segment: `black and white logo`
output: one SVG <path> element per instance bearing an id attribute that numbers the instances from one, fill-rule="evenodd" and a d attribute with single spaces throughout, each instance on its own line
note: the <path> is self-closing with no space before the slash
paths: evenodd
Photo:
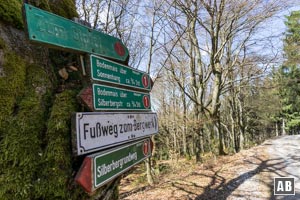
<path id="1" fill-rule="evenodd" d="M 274 195 L 295 195 L 295 178 L 291 177 L 278 177 L 274 178 Z"/>

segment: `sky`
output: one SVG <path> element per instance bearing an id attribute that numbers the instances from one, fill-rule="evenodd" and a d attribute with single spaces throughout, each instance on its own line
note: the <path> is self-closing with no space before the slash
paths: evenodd
<path id="1" fill-rule="evenodd" d="M 283 41 L 285 34 L 284 36 L 286 29 L 285 23 L 286 19 L 285 15 L 286 16 L 290 15 L 292 11 L 295 11 L 300 10 L 300 1 L 298 6 L 296 6 L 292 7 L 286 10 L 281 12 L 276 15 L 276 17 L 266 23 L 268 23 L 268 31 L 272 32 L 275 35 L 279 35 L 280 37 L 278 38 L 273 42 L 275 46 L 281 52 L 283 52 Z"/>

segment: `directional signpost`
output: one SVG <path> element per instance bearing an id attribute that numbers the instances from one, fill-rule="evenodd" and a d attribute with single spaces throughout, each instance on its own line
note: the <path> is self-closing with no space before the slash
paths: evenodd
<path id="1" fill-rule="evenodd" d="M 133 166 L 150 157 L 151 153 L 150 136 L 154 134 L 158 133 L 158 121 L 156 113 L 152 113 L 149 93 L 151 90 L 151 79 L 149 74 L 129 67 L 120 63 L 127 63 L 129 56 L 128 50 L 119 39 L 53 14 L 39 9 L 24 3 L 24 8 L 29 39 L 34 42 L 63 50 L 81 52 L 87 53 L 96 55 L 90 55 L 90 61 L 91 77 L 86 76 L 84 83 L 89 82 L 88 78 L 92 79 L 92 84 L 86 87 L 79 93 L 78 98 L 90 111 L 136 111 L 134 112 L 89 112 L 75 113 L 72 119 L 73 148 L 75 155 L 80 156 L 93 152 L 100 151 L 92 155 L 86 156 L 75 179 L 89 194 Z M 82 74 L 85 75 L 84 61 L 81 60 L 82 70 Z"/>
<path id="2" fill-rule="evenodd" d="M 91 193 L 103 185 L 111 180 L 147 158 L 151 156 L 151 149 L 150 140 L 150 138 L 126 145 L 104 152 L 97 153 L 86 157 L 81 168 L 77 174 L 75 179 L 77 183 L 81 185 L 87 192 Z"/>
<path id="3" fill-rule="evenodd" d="M 96 110 L 138 110 L 151 111 L 150 94 L 141 92 L 137 92 L 130 90 L 121 89 L 114 87 L 97 84 L 93 84 L 93 88 L 94 108 Z"/>
<path id="4" fill-rule="evenodd" d="M 97 151 L 121 144 L 127 142 L 132 141 L 152 135 L 158 133 L 158 121 L 156 113 L 119 113 L 93 112 L 86 112 L 82 113 L 77 113 L 73 118 L 72 122 L 74 139 L 74 151 L 77 155 L 81 155 Z"/>
<path id="5" fill-rule="evenodd" d="M 61 49 L 70 50 L 95 54 L 114 59 L 121 61 L 126 61 L 129 55 L 128 50 L 121 41 L 121 40 L 112 36 L 105 34 L 101 32 L 79 24 L 67 19 L 51 13 L 39 9 L 33 6 L 26 4 L 24 4 L 26 16 L 27 30 L 28 30 L 29 38 L 32 41 L 41 43 Z"/>
<path id="6" fill-rule="evenodd" d="M 143 89 L 149 91 L 151 90 L 150 81 L 150 77 L 147 73 L 122 65 L 94 55 L 90 55 L 91 69 L 91 75 L 93 80 L 121 85 L 139 89 Z"/>

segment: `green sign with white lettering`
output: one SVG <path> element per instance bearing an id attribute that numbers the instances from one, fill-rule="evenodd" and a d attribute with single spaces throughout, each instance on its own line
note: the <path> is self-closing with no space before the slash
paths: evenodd
<path id="1" fill-rule="evenodd" d="M 94 183 L 94 188 L 97 188 L 121 174 L 133 166 L 139 163 L 147 158 L 151 155 L 150 139 L 146 139 L 135 143 L 131 143 L 130 145 L 124 146 L 117 149 L 111 150 L 105 153 L 93 157 Z"/>
<path id="2" fill-rule="evenodd" d="M 104 82 L 113 83 L 120 85 L 127 86 L 134 88 L 143 89 L 149 91 L 151 90 L 150 81 L 150 77 L 147 73 L 116 63 L 103 58 L 98 57 L 94 55 L 90 55 L 91 67 L 91 75 L 93 80 L 96 80 Z"/>
<path id="3" fill-rule="evenodd" d="M 147 93 L 140 92 L 136 92 L 131 90 L 127 90 L 114 87 L 106 86 L 99 84 L 93 84 L 93 95 L 94 109 L 97 110 L 146 110 L 151 111 L 150 95 Z"/>
<path id="4" fill-rule="evenodd" d="M 53 47 L 65 50 L 70 50 L 95 54 L 114 59 L 121 61 L 126 61 L 129 55 L 128 50 L 125 46 L 120 39 L 114 37 L 101 32 L 79 24 L 67 19 L 54 14 L 50 13 L 27 4 L 24 4 L 26 16 L 26 21 L 29 37 L 31 41 L 47 44 Z"/>

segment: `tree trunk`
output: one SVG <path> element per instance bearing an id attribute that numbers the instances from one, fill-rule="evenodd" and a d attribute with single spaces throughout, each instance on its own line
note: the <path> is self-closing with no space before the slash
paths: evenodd
<path id="1" fill-rule="evenodd" d="M 215 127 L 218 133 L 219 139 L 219 155 L 226 155 L 226 153 L 224 149 L 225 149 L 224 141 L 224 137 L 221 127 L 220 121 L 218 120 L 217 124 L 216 122 L 216 127 Z"/>
<path id="2" fill-rule="evenodd" d="M 182 97 L 183 109 L 183 129 L 182 136 L 183 150 L 183 154 L 188 157 L 191 155 L 188 155 L 187 144 L 187 113 L 186 98 L 184 93 L 182 91 L 181 99 Z"/>
<path id="3" fill-rule="evenodd" d="M 285 119 L 283 117 L 282 122 L 282 135 L 286 135 L 285 124 Z"/>
<path id="4" fill-rule="evenodd" d="M 153 175 L 152 174 L 151 161 L 151 157 L 149 157 L 149 158 L 145 160 L 146 172 L 147 176 L 147 180 L 149 184 L 150 185 L 152 185 L 150 186 L 154 185 Z"/>
<path id="5" fill-rule="evenodd" d="M 279 134 L 278 127 L 278 122 L 276 121 L 275 127 L 276 131 L 275 129 L 276 136 L 277 138 Z"/>
<path id="6" fill-rule="evenodd" d="M 196 151 L 195 150 L 196 158 L 196 162 L 202 162 L 201 151 L 201 145 L 200 136 L 198 135 L 196 135 L 195 145 Z"/>

